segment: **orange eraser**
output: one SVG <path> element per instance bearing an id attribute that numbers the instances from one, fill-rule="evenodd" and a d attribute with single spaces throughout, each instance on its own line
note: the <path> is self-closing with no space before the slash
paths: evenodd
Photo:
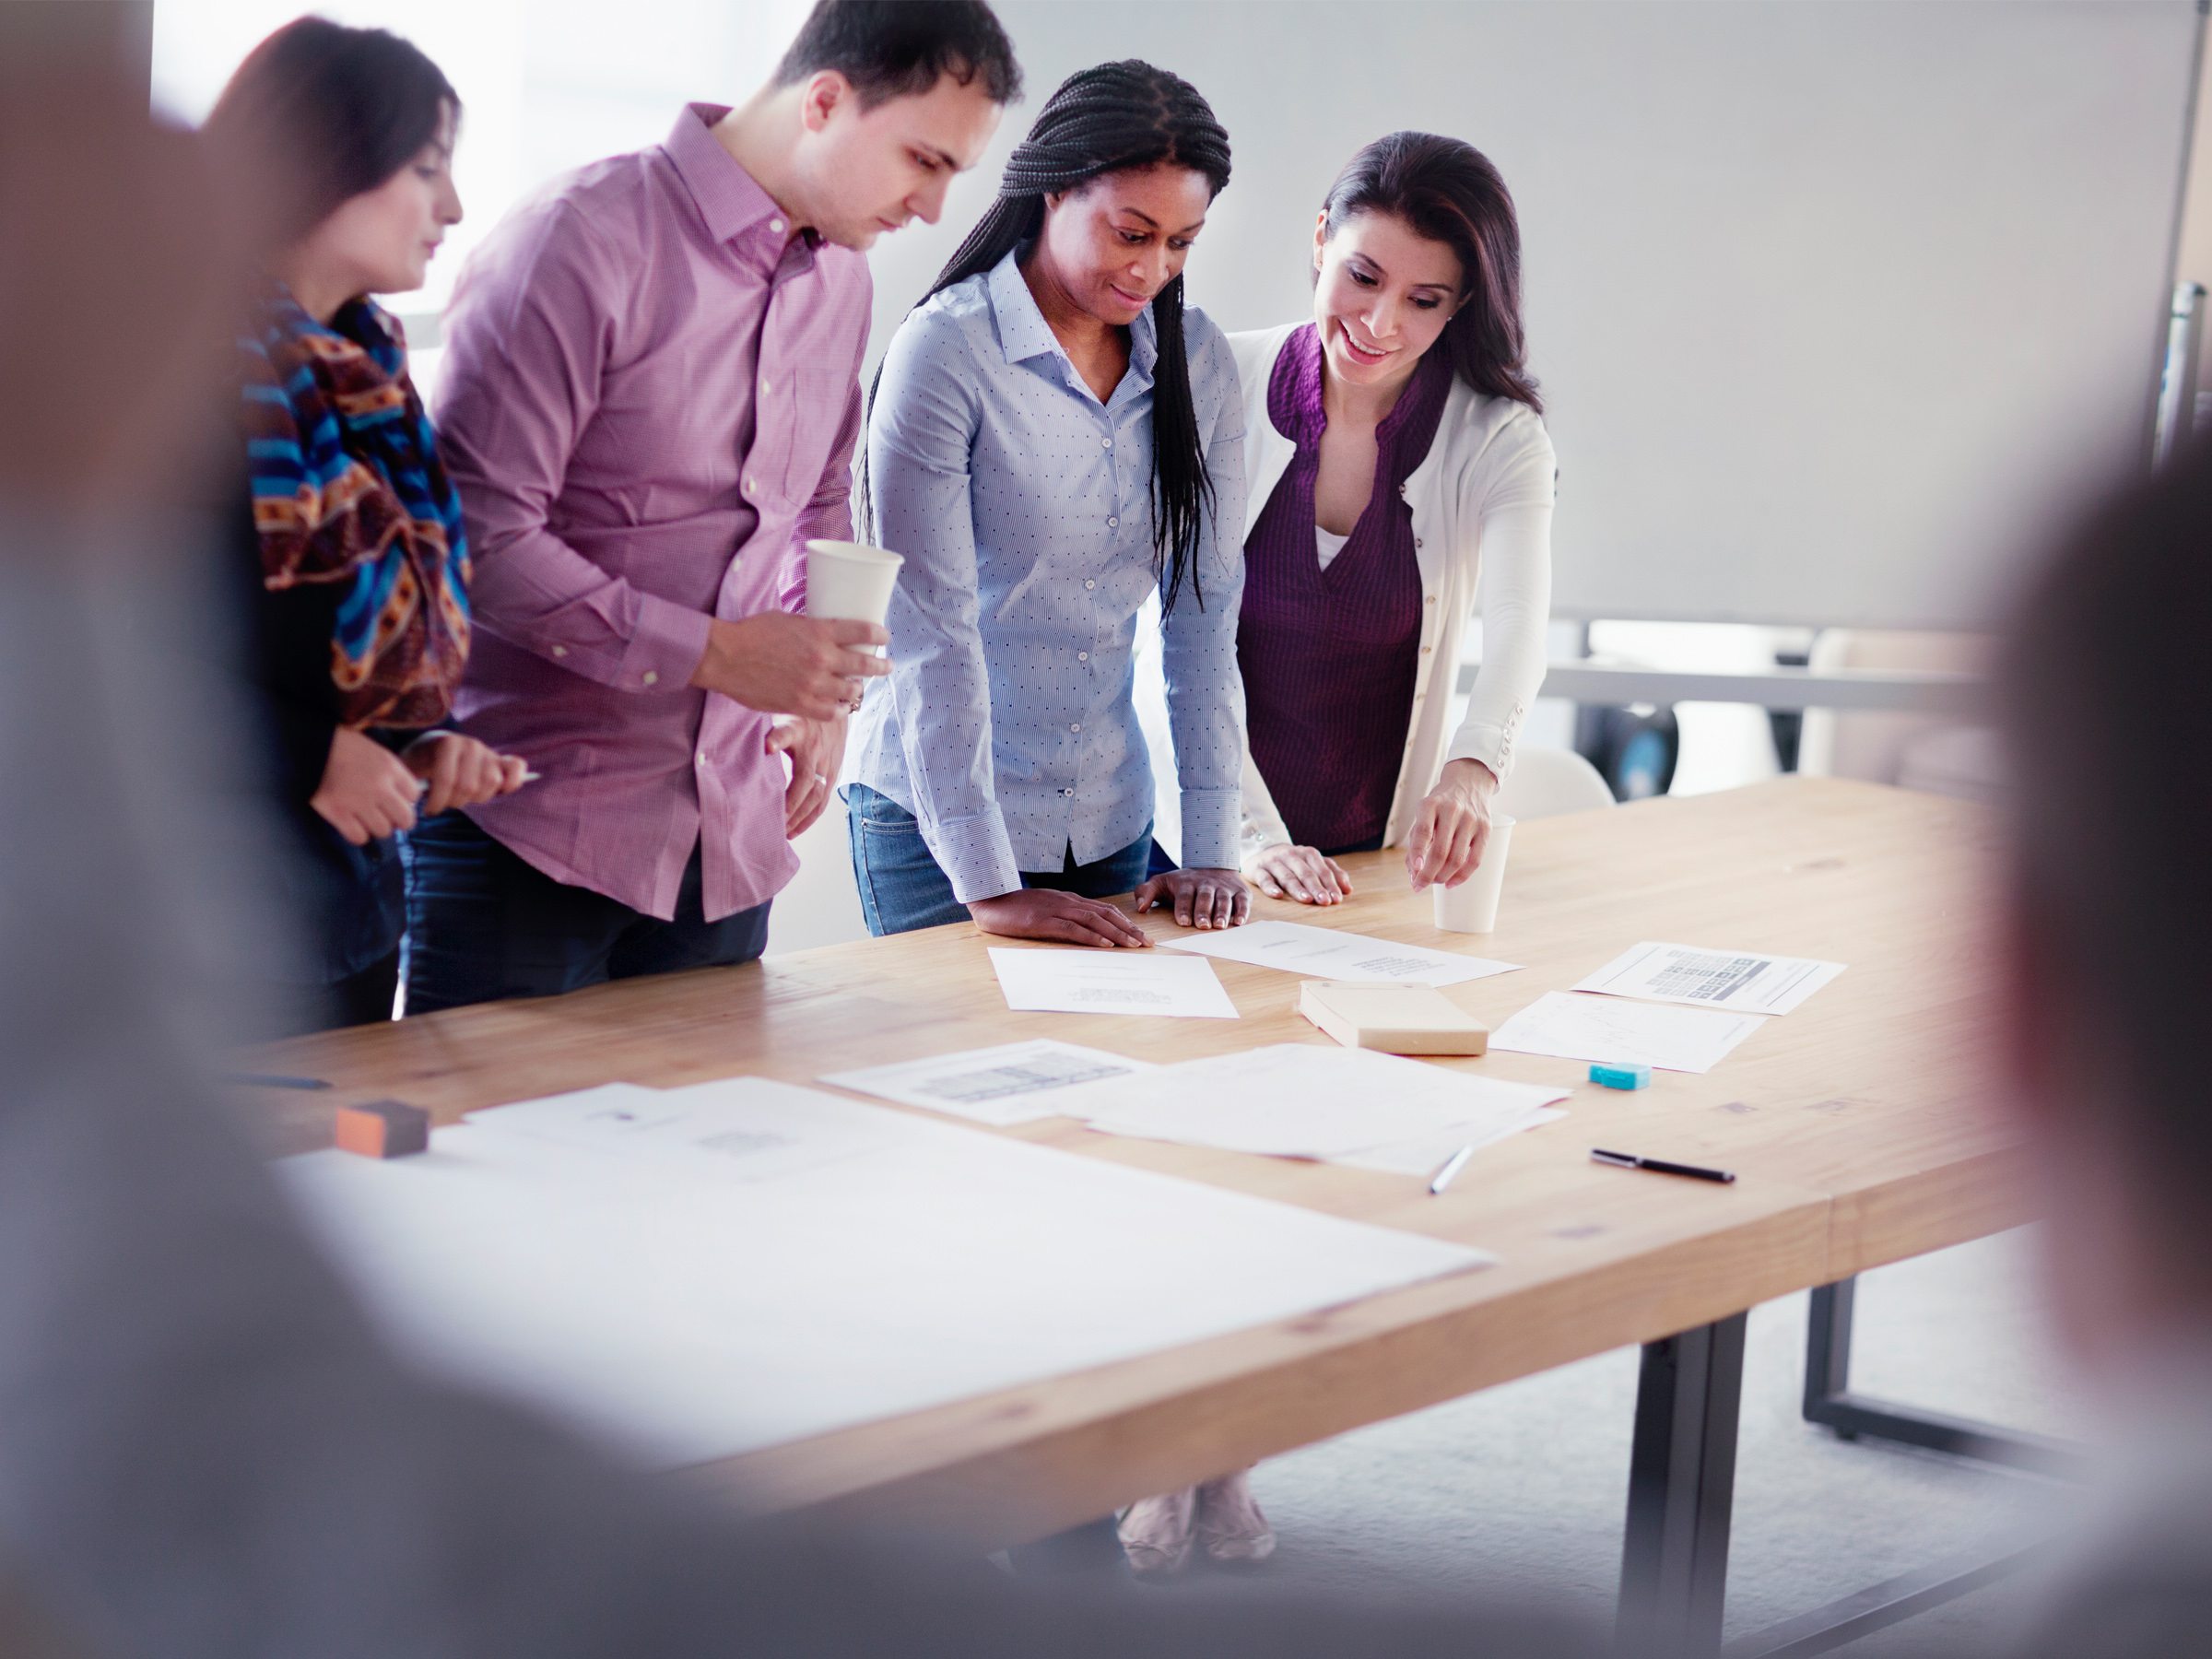
<path id="1" fill-rule="evenodd" d="M 335 1114 L 335 1144 L 339 1148 L 371 1158 L 388 1159 L 423 1151 L 429 1143 L 429 1114 L 426 1110 L 388 1099 L 338 1108 Z"/>

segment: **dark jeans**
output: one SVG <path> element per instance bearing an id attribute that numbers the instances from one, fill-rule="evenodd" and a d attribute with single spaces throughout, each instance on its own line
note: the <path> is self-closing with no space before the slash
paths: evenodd
<path id="1" fill-rule="evenodd" d="M 848 826 L 854 872 L 866 924 L 873 935 L 879 936 L 969 919 L 968 908 L 955 898 L 950 881 L 930 853 L 913 815 L 874 789 L 854 782 L 840 793 L 848 808 Z M 1134 843 L 1102 859 L 1078 865 L 1069 847 L 1059 872 L 1022 873 L 1024 888 L 1069 891 L 1088 898 L 1106 898 L 1132 891 L 1147 878 L 1153 847 L 1149 825 Z"/>
<path id="2" fill-rule="evenodd" d="M 752 961 L 764 948 L 770 907 L 767 902 L 711 924 L 703 920 L 700 853 L 695 846 L 682 879 L 674 921 L 663 922 L 595 891 L 554 881 L 492 838 L 456 810 L 425 822 L 406 839 L 406 1009 L 409 1015 L 496 999 L 553 995 L 610 980 Z"/>

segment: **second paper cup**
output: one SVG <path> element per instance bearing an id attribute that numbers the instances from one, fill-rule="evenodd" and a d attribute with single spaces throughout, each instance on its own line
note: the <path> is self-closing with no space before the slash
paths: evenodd
<path id="1" fill-rule="evenodd" d="M 1439 884 L 1432 887 L 1435 925 L 1441 930 L 1485 935 L 1494 930 L 1512 832 L 1515 819 L 1503 817 L 1494 817 L 1481 862 L 1473 875 L 1454 888 Z"/>

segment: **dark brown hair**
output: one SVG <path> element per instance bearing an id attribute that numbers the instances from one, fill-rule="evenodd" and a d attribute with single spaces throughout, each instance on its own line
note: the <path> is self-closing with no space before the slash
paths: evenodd
<path id="1" fill-rule="evenodd" d="M 1997 676 L 2000 721 L 2013 784 L 2010 826 L 2017 909 L 2027 921 L 2029 971 L 2046 990 L 2054 1043 L 2100 1075 L 2101 1110 L 2123 1118 L 2138 1180 L 2159 1199 L 2163 1220 L 2189 1219 L 2193 1235 L 2205 1235 L 2201 1171 L 2212 1155 L 2212 1123 L 2199 1036 L 2212 1003 L 2212 970 L 2203 947 L 2212 934 L 2212 860 L 2206 852 L 2212 811 L 2212 447 L 2200 444 L 2154 478 L 2136 484 L 2092 511 L 2031 586 L 2006 632 Z"/>
<path id="2" fill-rule="evenodd" d="M 895 97 L 926 95 L 947 73 L 965 86 L 981 77 L 990 100 L 1004 106 L 1020 99 L 1021 76 L 1011 43 L 984 0 L 818 0 L 777 68 L 774 84 L 785 88 L 824 68 L 840 72 L 854 88 L 865 111 Z"/>
<path id="3" fill-rule="evenodd" d="M 253 49 L 233 75 L 202 130 L 227 163 L 242 171 L 257 193 L 257 226 L 265 253 L 297 241 L 349 199 L 383 184 L 437 136 L 448 108 L 457 120 L 461 101 L 439 67 L 409 41 L 382 29 L 347 28 L 316 17 L 302 17 L 277 29 Z"/>
<path id="4" fill-rule="evenodd" d="M 1478 393 L 1514 399 L 1542 413 L 1536 381 L 1525 370 L 1525 345 L 1520 312 L 1520 247 L 1517 218 L 1512 197 L 1496 168 L 1476 148 L 1455 138 L 1404 130 L 1380 138 L 1360 150 L 1340 172 L 1323 204 L 1329 239 L 1355 214 L 1380 213 L 1398 218 L 1420 237 L 1450 246 L 1462 264 L 1462 303 L 1441 337 L 1458 377 Z"/>

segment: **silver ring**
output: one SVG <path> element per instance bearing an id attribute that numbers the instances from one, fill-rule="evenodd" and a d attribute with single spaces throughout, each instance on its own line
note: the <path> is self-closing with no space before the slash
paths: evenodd
<path id="1" fill-rule="evenodd" d="M 815 782 L 825 785 L 830 782 L 827 775 L 818 771 L 814 775 Z"/>

